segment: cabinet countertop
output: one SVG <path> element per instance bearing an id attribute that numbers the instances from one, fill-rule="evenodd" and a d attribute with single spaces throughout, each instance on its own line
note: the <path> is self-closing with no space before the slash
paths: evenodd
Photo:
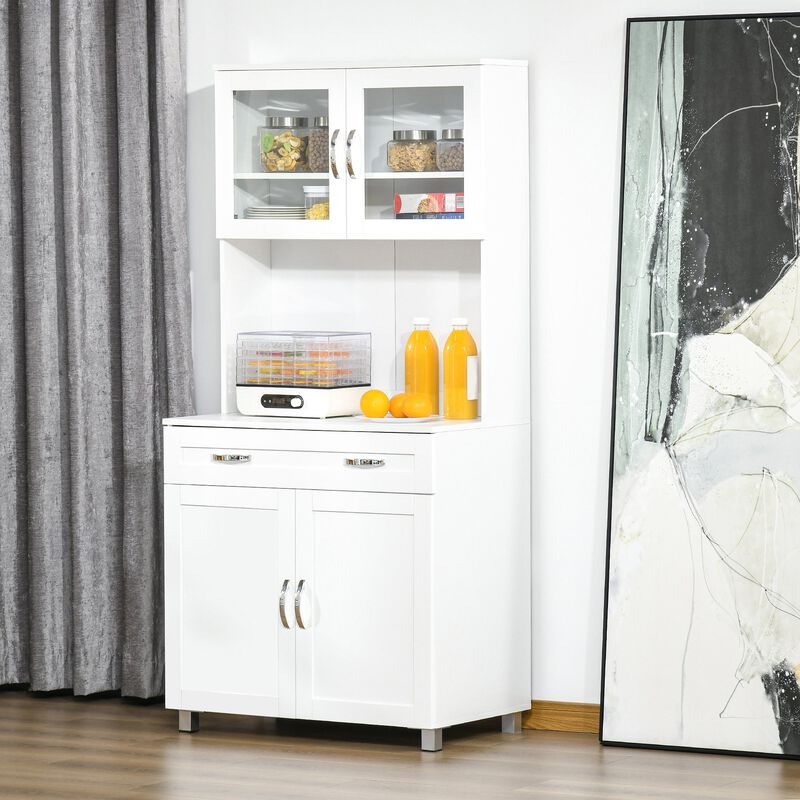
<path id="1" fill-rule="evenodd" d="M 432 420 L 409 421 L 392 419 L 370 420 L 362 416 L 319 419 L 244 416 L 237 413 L 168 418 L 163 420 L 164 426 L 246 428 L 258 429 L 324 431 L 404 433 L 426 434 L 494 427 L 505 427 L 509 425 L 528 425 L 527 421 L 488 423 L 480 419 L 474 420 L 446 420 L 440 417 Z"/>

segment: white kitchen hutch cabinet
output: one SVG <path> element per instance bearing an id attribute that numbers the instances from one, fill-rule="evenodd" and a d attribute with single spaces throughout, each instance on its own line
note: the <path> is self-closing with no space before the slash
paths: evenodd
<path id="1" fill-rule="evenodd" d="M 203 711 L 400 726 L 421 729 L 423 750 L 440 750 L 442 728 L 477 719 L 502 715 L 504 731 L 519 731 L 520 711 L 530 708 L 530 427 L 527 64 L 480 59 L 464 63 L 330 68 L 223 67 L 216 74 L 217 233 L 220 240 L 221 414 L 164 420 L 166 639 L 166 705 L 179 711 L 180 730 L 196 730 Z M 467 316 L 480 353 L 480 418 L 474 421 L 250 418 L 235 412 L 235 341 L 239 331 L 266 329 L 361 330 L 372 333 L 372 385 L 391 393 L 403 388 L 403 347 L 415 316 L 429 316 L 441 350 L 454 316 Z M 328 118 L 328 170 L 312 173 L 267 173 L 260 165 L 257 130 L 267 113 Z M 393 174 L 387 167 L 386 146 L 395 128 L 464 128 L 464 171 Z M 395 192 L 465 192 L 464 219 L 394 219 Z M 259 204 L 300 205 L 303 185 L 328 186 L 331 212 L 327 220 L 245 219 L 245 208 Z"/>

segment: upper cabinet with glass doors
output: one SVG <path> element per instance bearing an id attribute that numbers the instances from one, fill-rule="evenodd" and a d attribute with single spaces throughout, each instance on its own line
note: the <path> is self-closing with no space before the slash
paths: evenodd
<path id="1" fill-rule="evenodd" d="M 502 163 L 508 137 L 528 133 L 504 130 L 500 119 L 493 127 L 487 111 L 482 69 L 487 64 L 517 66 L 514 62 L 476 62 L 460 65 L 323 69 L 219 68 L 216 73 L 217 231 L 218 238 L 385 239 L 482 239 L 487 195 L 492 188 L 486 170 L 502 171 L 513 177 L 513 165 Z M 490 106 L 496 109 L 497 97 L 492 96 Z"/>
<path id="2" fill-rule="evenodd" d="M 217 235 L 221 238 L 346 238 L 346 191 L 340 168 L 336 162 L 337 140 L 345 125 L 345 70 L 248 70 L 218 70 L 216 81 L 216 123 Z"/>

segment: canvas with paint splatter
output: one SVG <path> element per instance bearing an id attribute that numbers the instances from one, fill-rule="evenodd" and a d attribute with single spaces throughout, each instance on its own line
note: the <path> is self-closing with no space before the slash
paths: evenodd
<path id="1" fill-rule="evenodd" d="M 753 17 L 629 21 L 612 470 L 603 687 L 602 741 L 800 756 L 800 218 L 798 214 L 798 123 L 800 119 L 800 16 Z"/>

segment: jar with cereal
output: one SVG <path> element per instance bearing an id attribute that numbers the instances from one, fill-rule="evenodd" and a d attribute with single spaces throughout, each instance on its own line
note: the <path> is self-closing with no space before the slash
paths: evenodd
<path id="1" fill-rule="evenodd" d="M 304 117 L 284 116 L 267 116 L 265 126 L 258 128 L 260 158 L 263 169 L 268 172 L 307 172 L 308 119 Z"/>
<path id="2" fill-rule="evenodd" d="M 305 201 L 305 218 L 308 220 L 325 220 L 329 219 L 329 188 L 326 186 L 303 186 Z"/>
<path id="3" fill-rule="evenodd" d="M 464 167 L 464 144 L 463 129 L 454 129 L 443 129 L 437 142 L 437 149 L 436 158 L 439 171 L 463 171 Z"/>
<path id="4" fill-rule="evenodd" d="M 392 139 L 387 146 L 387 159 L 390 170 L 397 172 L 419 172 L 436 171 L 436 134 L 434 130 L 394 130 Z"/>

